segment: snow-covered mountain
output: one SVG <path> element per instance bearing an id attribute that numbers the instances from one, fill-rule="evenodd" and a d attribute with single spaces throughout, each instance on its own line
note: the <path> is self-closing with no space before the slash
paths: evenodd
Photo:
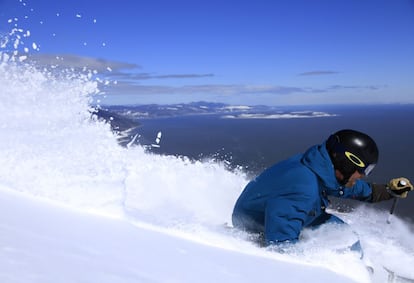
<path id="1" fill-rule="evenodd" d="M 281 107 L 260 105 L 251 106 L 245 105 L 231 105 L 222 103 L 203 102 L 197 102 L 182 104 L 173 104 L 165 105 L 161 104 L 139 105 L 113 106 L 104 106 L 103 108 L 110 110 L 112 112 L 120 114 L 126 117 L 137 119 L 184 116 L 193 115 L 221 115 L 222 118 L 227 118 L 252 119 L 256 118 L 265 119 L 302 118 L 308 118 L 334 116 L 336 115 L 333 113 L 328 113 L 320 111 L 306 110 L 301 110 L 301 111 L 285 109 Z"/>

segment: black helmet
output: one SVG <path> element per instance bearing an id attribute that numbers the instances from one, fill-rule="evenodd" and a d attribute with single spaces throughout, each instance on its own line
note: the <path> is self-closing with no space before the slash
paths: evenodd
<path id="1" fill-rule="evenodd" d="M 330 136 L 326 142 L 326 146 L 332 162 L 335 168 L 343 174 L 344 178 L 343 182 L 346 183 L 352 174 L 357 171 L 366 176 L 370 174 L 370 173 L 377 163 L 379 154 L 377 146 L 374 140 L 369 136 L 363 133 L 354 130 L 346 129 L 337 132 Z"/>

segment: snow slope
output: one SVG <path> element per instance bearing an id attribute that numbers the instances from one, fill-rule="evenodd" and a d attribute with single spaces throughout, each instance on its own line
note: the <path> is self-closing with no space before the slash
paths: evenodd
<path id="1" fill-rule="evenodd" d="M 356 254 L 344 249 L 355 241 L 357 231 L 363 245 L 366 258 L 370 259 L 376 271 L 372 280 L 376 282 L 384 282 L 386 275 L 381 266 L 386 265 L 402 274 L 413 277 L 414 251 L 411 229 L 401 219 L 392 219 L 391 225 L 385 223 L 385 214 L 366 208 L 341 216 L 350 224 L 349 228 L 328 226 L 314 231 L 305 231 L 299 244 L 281 253 L 256 247 L 248 240 L 248 236 L 224 228 L 223 223 L 229 222 L 234 203 L 247 181 L 243 173 L 226 170 L 226 165 L 211 161 L 191 161 L 183 157 L 161 156 L 147 153 L 143 147 L 124 148 L 119 146 L 110 126 L 91 117 L 91 95 L 99 93 L 98 85 L 91 75 L 93 70 L 84 71 L 53 69 L 39 69 L 25 62 L 19 54 L 0 50 L 0 276 L 1 282 L 232 282 L 272 281 L 293 282 L 367 282 L 371 280 L 363 262 Z"/>
<path id="2" fill-rule="evenodd" d="M 0 248 L 0 282 L 98 282 L 102 283 L 109 282 L 231 282 L 273 282 L 277 281 L 294 282 L 353 282 L 348 278 L 337 274 L 325 268 L 303 263 L 279 259 L 259 252 L 249 253 L 198 243 L 170 233 L 149 227 L 136 226 L 123 219 L 113 219 L 87 214 L 44 201 L 37 200 L 8 192 L 2 191 L 0 195 Z"/>

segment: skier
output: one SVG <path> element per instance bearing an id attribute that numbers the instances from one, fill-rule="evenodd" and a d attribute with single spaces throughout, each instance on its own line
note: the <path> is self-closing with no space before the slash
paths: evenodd
<path id="1" fill-rule="evenodd" d="M 236 202 L 232 215 L 233 227 L 262 235 L 265 245 L 297 242 L 302 229 L 306 227 L 316 227 L 322 224 L 332 222 L 345 223 L 339 218 L 325 211 L 329 203 L 328 196 L 354 199 L 369 202 L 376 202 L 390 199 L 396 197 L 404 199 L 413 188 L 409 180 L 402 177 L 393 179 L 387 184 L 380 184 L 368 183 L 360 179 L 370 174 L 378 160 L 378 149 L 374 140 L 366 134 L 353 130 L 345 129 L 332 134 L 327 140 L 320 145 L 316 145 L 308 149 L 304 154 L 300 154 L 275 164 L 263 172 L 246 186 Z"/>

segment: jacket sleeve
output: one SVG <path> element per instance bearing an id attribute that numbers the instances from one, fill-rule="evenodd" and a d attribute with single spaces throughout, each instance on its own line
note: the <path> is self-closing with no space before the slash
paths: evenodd
<path id="1" fill-rule="evenodd" d="M 386 185 L 378 184 L 368 183 L 362 180 L 358 180 L 352 188 L 345 188 L 344 190 L 345 194 L 344 197 L 369 202 L 377 202 L 387 200 L 394 198 L 386 191 Z"/>
<path id="2" fill-rule="evenodd" d="M 372 189 L 372 195 L 371 202 L 376 202 L 388 200 L 393 198 L 394 197 L 390 194 L 388 192 L 385 184 L 376 184 L 372 183 L 370 185 Z"/>
<path id="3" fill-rule="evenodd" d="M 372 193 L 372 189 L 369 183 L 366 182 L 362 180 L 357 180 L 354 186 L 350 188 L 344 188 L 342 191 L 343 195 L 341 196 L 344 198 L 356 199 L 355 200 L 370 202 L 371 201 Z"/>
<path id="4" fill-rule="evenodd" d="M 308 199 L 304 196 L 290 196 L 282 199 L 280 198 L 270 199 L 267 203 L 265 213 L 265 245 L 276 244 L 282 242 L 287 242 L 294 243 L 298 241 L 300 233 L 303 228 L 306 219 L 312 208 Z"/>

